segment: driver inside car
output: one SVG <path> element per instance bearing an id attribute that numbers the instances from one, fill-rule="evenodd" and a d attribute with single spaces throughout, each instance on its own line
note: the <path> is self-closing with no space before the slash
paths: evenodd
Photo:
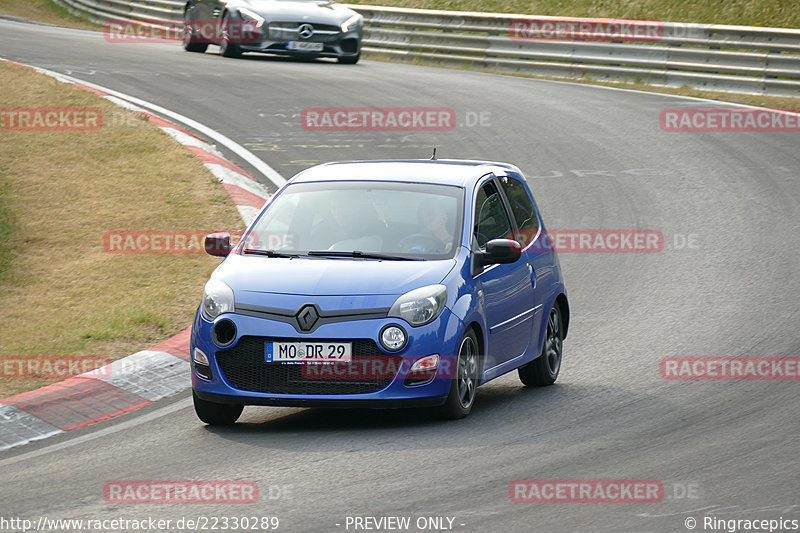
<path id="1" fill-rule="evenodd" d="M 330 199 L 328 215 L 315 224 L 313 231 L 315 242 L 311 249 L 322 250 L 356 250 L 377 252 L 381 250 L 382 240 L 378 234 L 381 228 L 385 228 L 385 223 L 381 219 L 370 200 L 349 194 L 334 195 Z"/>
<path id="2" fill-rule="evenodd" d="M 408 243 L 413 243 L 409 251 L 425 253 L 449 253 L 453 246 L 453 236 L 450 228 L 448 213 L 444 202 L 434 199 L 426 199 L 419 204 L 418 215 L 419 232 L 404 239 Z"/>

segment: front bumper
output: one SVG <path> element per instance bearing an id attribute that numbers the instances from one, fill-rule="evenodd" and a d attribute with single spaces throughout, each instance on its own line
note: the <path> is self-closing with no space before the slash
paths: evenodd
<path id="1" fill-rule="evenodd" d="M 240 404 L 268 406 L 311 408 L 336 408 L 393 409 L 408 408 L 435 407 L 443 405 L 447 401 L 447 396 L 424 398 L 411 398 L 396 400 L 370 400 L 366 399 L 344 400 L 331 400 L 312 398 L 301 398 L 297 399 L 283 398 L 248 398 L 245 403 L 240 396 L 224 395 L 195 390 L 195 392 L 200 399 L 221 404 Z"/>
<path id="2" fill-rule="evenodd" d="M 213 402 L 251 405 L 388 408 L 442 405 L 449 392 L 455 363 L 460 321 L 446 309 L 436 320 L 424 326 L 413 328 L 400 319 L 383 317 L 338 321 L 323 324 L 311 333 L 300 333 L 291 322 L 235 313 L 222 314 L 210 323 L 197 312 L 193 326 L 190 347 L 192 355 L 198 347 L 208 358 L 208 367 L 199 366 L 193 357 L 191 362 L 193 388 L 199 397 Z M 267 362 L 264 353 L 265 342 L 294 341 L 317 341 L 322 340 L 353 342 L 353 363 L 330 365 L 327 373 L 322 365 Z M 438 353 L 440 359 L 437 371 L 429 381 L 418 384 L 407 383 L 412 364 L 421 358 Z M 384 327 L 392 324 L 401 326 L 408 334 L 407 346 L 397 352 L 389 352 L 381 347 L 378 336 Z M 236 326 L 236 337 L 228 346 L 222 348 L 213 341 L 212 330 L 214 325 L 223 320 L 231 320 Z"/>
<path id="3" fill-rule="evenodd" d="M 246 42 L 241 44 L 241 50 L 247 52 L 255 52 L 270 53 L 300 57 L 353 57 L 360 54 L 361 32 L 354 30 L 345 33 L 341 32 L 331 35 L 314 35 L 307 39 L 303 39 L 289 32 L 283 33 L 266 27 L 261 32 L 257 41 L 253 42 Z M 289 42 L 318 43 L 322 45 L 322 50 L 315 51 L 309 50 L 293 50 L 289 48 Z"/>

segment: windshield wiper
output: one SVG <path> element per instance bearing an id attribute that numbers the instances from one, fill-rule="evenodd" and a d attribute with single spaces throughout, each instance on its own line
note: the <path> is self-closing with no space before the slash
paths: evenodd
<path id="1" fill-rule="evenodd" d="M 261 255 L 269 257 L 292 258 L 300 257 L 299 254 L 293 254 L 275 251 L 276 250 L 267 250 L 247 248 L 243 250 L 243 254 L 248 254 Z"/>
<path id="2" fill-rule="evenodd" d="M 341 257 L 348 257 L 385 260 L 406 260 L 419 261 L 424 259 L 401 256 L 367 252 L 357 251 L 343 251 L 322 250 L 318 251 L 309 251 L 307 255 L 312 256 Z"/>

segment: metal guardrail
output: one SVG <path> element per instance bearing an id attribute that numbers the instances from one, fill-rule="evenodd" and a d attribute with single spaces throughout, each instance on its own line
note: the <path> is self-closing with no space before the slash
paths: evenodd
<path id="1" fill-rule="evenodd" d="M 628 21 L 407 9 L 360 5 L 348 5 L 365 16 L 365 32 L 362 49 L 366 54 L 401 61 L 432 63 L 449 66 L 475 68 L 504 73 L 519 73 L 559 78 L 603 80 L 779 96 L 800 96 L 800 30 L 789 29 L 648 21 Z M 60 4 L 99 23 L 114 19 L 136 20 L 155 27 L 182 20 L 184 2 L 177 0 L 54 0 Z M 636 38 L 636 29 L 653 32 L 645 38 Z M 609 31 L 626 23 L 629 31 Z M 584 33 L 580 28 L 591 28 L 591 33 Z"/>
<path id="2" fill-rule="evenodd" d="M 73 14 L 90 20 L 99 24 L 104 24 L 110 20 L 128 20 L 140 22 L 145 25 L 159 28 L 163 28 L 170 24 L 182 21 L 185 2 L 177 0 L 52 0 Z"/>

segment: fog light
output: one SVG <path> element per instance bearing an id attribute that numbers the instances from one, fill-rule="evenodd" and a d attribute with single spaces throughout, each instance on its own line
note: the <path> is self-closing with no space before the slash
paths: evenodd
<path id="1" fill-rule="evenodd" d="M 199 348 L 195 348 L 193 352 L 193 358 L 194 362 L 203 365 L 210 366 L 209 361 L 205 353 L 200 350 Z"/>
<path id="2" fill-rule="evenodd" d="M 380 339 L 382 346 L 389 351 L 397 351 L 403 348 L 407 341 L 407 336 L 405 331 L 397 325 L 388 325 L 381 332 Z"/>
<path id="3" fill-rule="evenodd" d="M 195 348 L 192 353 L 192 357 L 195 374 L 200 377 L 207 380 L 212 380 L 212 374 L 207 356 L 199 348 Z"/>
<path id="4" fill-rule="evenodd" d="M 409 386 L 412 385 L 420 385 L 428 382 L 432 380 L 436 373 L 439 365 L 440 358 L 438 354 L 427 356 L 416 361 L 412 366 L 406 377 L 405 384 Z"/>
<path id="5" fill-rule="evenodd" d="M 439 359 L 439 354 L 428 356 L 418 360 L 413 365 L 409 373 L 428 371 L 438 369 Z"/>

